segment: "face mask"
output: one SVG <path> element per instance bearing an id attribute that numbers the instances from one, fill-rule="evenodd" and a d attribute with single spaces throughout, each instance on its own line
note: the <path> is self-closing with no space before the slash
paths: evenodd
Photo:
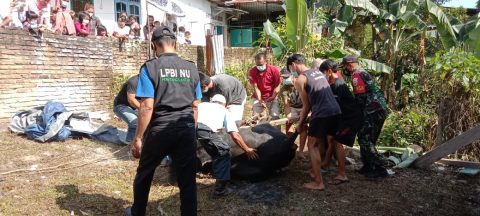
<path id="1" fill-rule="evenodd" d="M 93 13 L 89 13 L 89 16 L 92 17 L 93 17 Z"/>
<path id="2" fill-rule="evenodd" d="M 38 27 L 38 25 L 36 21 L 32 21 L 30 24 L 30 28 L 35 29 L 39 28 Z"/>
<path id="3" fill-rule="evenodd" d="M 298 74 L 294 68 L 289 68 L 289 70 L 294 77 L 298 77 Z"/>
<path id="4" fill-rule="evenodd" d="M 85 25 L 89 23 L 89 20 L 83 20 L 83 24 L 85 24 Z"/>
<path id="5" fill-rule="evenodd" d="M 256 67 L 258 71 L 262 72 L 266 70 L 266 65 L 257 65 Z"/>
<path id="6" fill-rule="evenodd" d="M 209 90 L 207 87 L 202 89 L 202 93 L 207 93 Z"/>
<path id="7" fill-rule="evenodd" d="M 283 84 L 286 85 L 292 85 L 292 81 L 290 76 L 289 78 L 283 80 Z"/>

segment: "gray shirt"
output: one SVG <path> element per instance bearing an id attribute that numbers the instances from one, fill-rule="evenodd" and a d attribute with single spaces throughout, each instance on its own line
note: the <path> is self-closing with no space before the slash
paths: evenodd
<path id="1" fill-rule="evenodd" d="M 213 89 L 206 93 L 204 99 L 208 101 L 212 97 L 216 94 L 220 94 L 224 96 L 226 100 L 227 105 L 241 105 L 246 98 L 246 91 L 244 87 L 240 81 L 236 78 L 232 76 L 224 74 L 219 74 L 211 77 L 214 85 Z"/>
<path id="2" fill-rule="evenodd" d="M 303 75 L 306 76 L 307 80 L 305 89 L 308 95 L 310 104 L 311 106 L 312 118 L 323 118 L 341 114 L 341 110 L 339 106 L 324 74 L 319 71 L 315 69 L 311 69 L 304 72 L 303 71 Z"/>

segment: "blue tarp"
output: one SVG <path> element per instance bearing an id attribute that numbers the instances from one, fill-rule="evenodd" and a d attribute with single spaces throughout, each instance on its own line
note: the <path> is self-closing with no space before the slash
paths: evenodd
<path id="1" fill-rule="evenodd" d="M 68 112 L 62 103 L 58 102 L 49 101 L 44 107 L 41 116 L 42 121 L 40 122 L 29 125 L 25 128 L 25 133 L 29 138 L 38 140 L 44 142 L 51 140 L 65 140 L 71 135 L 71 131 L 65 127 L 65 121 L 72 113 Z"/>

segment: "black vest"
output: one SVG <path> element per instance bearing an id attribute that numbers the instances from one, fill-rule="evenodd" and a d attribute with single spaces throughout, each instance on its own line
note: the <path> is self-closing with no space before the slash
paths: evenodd
<path id="1" fill-rule="evenodd" d="M 328 83 L 328 81 L 323 73 L 319 71 L 314 69 L 311 69 L 303 72 L 302 74 L 306 76 L 307 80 L 305 89 L 309 97 L 310 107 L 311 105 L 312 118 L 323 118 L 336 115 L 342 113 L 339 106 Z"/>
<path id="2" fill-rule="evenodd" d="M 197 85 L 199 82 L 199 75 L 194 63 L 185 60 L 181 58 L 176 54 L 172 53 L 161 54 L 159 58 L 147 61 L 144 65 L 147 68 L 149 76 L 152 80 L 155 92 L 154 97 L 154 111 L 151 123 L 151 127 L 182 127 L 194 122 L 192 103 L 196 98 L 195 90 Z"/>

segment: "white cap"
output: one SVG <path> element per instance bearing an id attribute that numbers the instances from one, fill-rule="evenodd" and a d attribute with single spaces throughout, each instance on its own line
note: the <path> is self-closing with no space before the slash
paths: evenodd
<path id="1" fill-rule="evenodd" d="M 211 102 L 218 102 L 224 104 L 226 104 L 226 100 L 224 96 L 220 94 L 218 94 L 214 95 L 211 99 Z"/>

